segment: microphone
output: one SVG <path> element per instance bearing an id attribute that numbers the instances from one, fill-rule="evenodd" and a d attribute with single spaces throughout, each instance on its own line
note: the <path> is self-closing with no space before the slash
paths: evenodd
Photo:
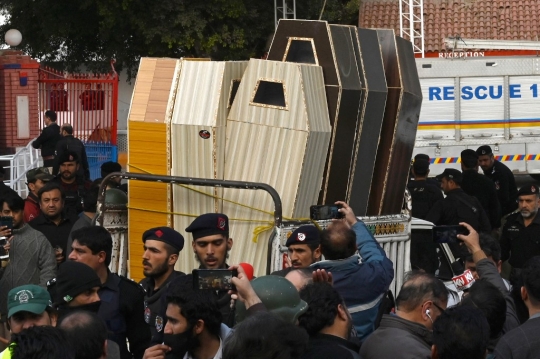
<path id="1" fill-rule="evenodd" d="M 250 281 L 253 279 L 254 271 L 254 269 L 252 265 L 244 262 L 239 264 L 243 269 L 247 277 Z"/>

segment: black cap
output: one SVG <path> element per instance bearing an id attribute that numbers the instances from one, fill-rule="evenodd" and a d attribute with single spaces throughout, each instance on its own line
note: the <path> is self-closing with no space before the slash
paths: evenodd
<path id="1" fill-rule="evenodd" d="M 148 240 L 154 240 L 161 241 L 170 245 L 176 249 L 180 252 L 184 246 L 184 237 L 180 233 L 175 230 L 168 227 L 157 227 L 148 230 L 143 233 L 142 239 L 144 244 Z"/>
<path id="2" fill-rule="evenodd" d="M 479 156 L 476 151 L 475 151 L 471 149 L 465 149 L 467 150 L 463 150 L 460 155 L 462 160 L 465 158 L 471 159 L 475 159 L 477 160 Z"/>
<path id="3" fill-rule="evenodd" d="M 291 245 L 298 244 L 320 244 L 320 232 L 315 226 L 311 225 L 303 225 L 296 229 L 288 238 L 286 244 L 287 247 Z"/>
<path id="4" fill-rule="evenodd" d="M 425 174 L 429 168 L 429 161 L 423 158 L 419 158 L 414 160 L 413 167 L 414 171 L 418 174 Z"/>
<path id="5" fill-rule="evenodd" d="M 69 302 L 75 298 L 78 295 L 92 288 L 101 286 L 101 281 L 93 269 L 89 266 L 83 263 L 71 261 L 68 260 L 59 266 L 56 282 L 56 298 L 54 298 L 55 303 L 59 304 L 63 302 Z"/>
<path id="6" fill-rule="evenodd" d="M 186 232 L 191 232 L 193 236 L 193 240 L 204 237 L 217 234 L 229 235 L 229 222 L 228 218 L 225 214 L 217 213 L 208 213 L 199 216 L 186 228 Z"/>
<path id="7" fill-rule="evenodd" d="M 115 172 L 121 172 L 122 168 L 122 166 L 117 162 L 108 161 L 108 162 L 103 163 L 100 168 L 101 170 L 101 174 L 102 178 L 106 177 L 109 174 Z"/>
<path id="8" fill-rule="evenodd" d="M 65 162 L 74 162 L 72 161 L 78 162 L 79 159 L 77 153 L 72 151 L 66 151 L 62 153 L 58 160 L 59 162 L 57 163 L 61 164 Z"/>
<path id="9" fill-rule="evenodd" d="M 458 184 L 461 184 L 462 180 L 462 174 L 460 170 L 450 168 L 446 168 L 443 173 L 435 177 L 440 181 L 442 178 L 446 178 L 452 180 Z"/>
<path id="10" fill-rule="evenodd" d="M 479 155 L 477 156 L 485 155 L 489 155 L 493 154 L 491 147 L 487 145 L 482 145 L 484 146 L 480 146 L 476 151 L 476 153 Z"/>
<path id="11" fill-rule="evenodd" d="M 520 188 L 518 192 L 518 197 L 522 195 L 539 195 L 539 187 L 535 185 L 525 185 Z"/>
<path id="12" fill-rule="evenodd" d="M 415 155 L 414 160 L 415 161 L 419 159 L 428 160 L 426 161 L 430 162 L 430 157 L 426 154 L 418 153 L 420 154 Z"/>

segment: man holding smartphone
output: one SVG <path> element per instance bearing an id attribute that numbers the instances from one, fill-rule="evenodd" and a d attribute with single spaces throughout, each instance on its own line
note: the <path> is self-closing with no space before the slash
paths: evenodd
<path id="1" fill-rule="evenodd" d="M 5 294 L 11 289 L 22 285 L 31 284 L 41 285 L 42 287 L 46 287 L 47 281 L 55 277 L 56 266 L 55 255 L 52 247 L 47 239 L 44 235 L 27 224 L 23 221 L 24 201 L 17 195 L 12 195 L 7 197 L 0 201 L 2 211 L 1 213 L 4 218 L 11 218 L 12 222 L 11 229 L 3 225 L 0 229 L 0 236 L 8 237 L 9 245 L 9 262 L 3 270 L 2 278 L 0 280 L 0 287 L 5 295 L 0 295 L 0 310 L 2 315 L 2 319 L 5 320 L 7 313 L 7 298 Z"/>

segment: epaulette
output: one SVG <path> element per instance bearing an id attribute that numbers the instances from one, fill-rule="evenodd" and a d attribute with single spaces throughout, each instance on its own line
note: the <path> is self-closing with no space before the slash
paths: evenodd
<path id="1" fill-rule="evenodd" d="M 117 276 L 121 279 L 121 282 L 127 283 L 131 286 L 132 286 L 144 294 L 146 293 L 146 292 L 143 287 L 136 282 L 134 280 L 124 276 L 120 275 Z"/>

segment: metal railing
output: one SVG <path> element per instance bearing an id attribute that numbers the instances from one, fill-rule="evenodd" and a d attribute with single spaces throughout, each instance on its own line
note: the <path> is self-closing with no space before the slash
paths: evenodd
<path id="1" fill-rule="evenodd" d="M 28 189 L 26 185 L 26 173 L 31 169 L 37 167 L 41 164 L 41 160 L 40 151 L 32 147 L 32 143 L 34 140 L 33 138 L 25 147 L 18 149 L 15 154 L 0 156 L 0 162 L 9 162 L 9 166 L 3 166 L 10 169 L 5 173 L 9 172 L 9 176 L 7 180 L 4 180 L 4 183 L 9 186 L 18 193 L 21 197 L 25 198 L 28 194 Z"/>

